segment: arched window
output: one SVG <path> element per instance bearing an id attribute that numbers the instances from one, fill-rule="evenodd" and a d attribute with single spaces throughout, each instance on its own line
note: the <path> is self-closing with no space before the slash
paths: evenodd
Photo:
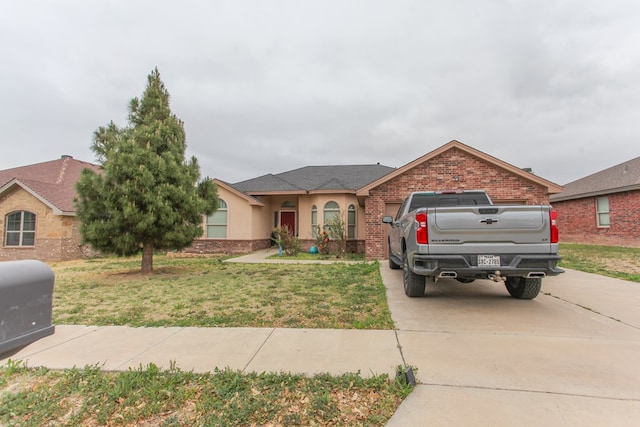
<path id="1" fill-rule="evenodd" d="M 356 239 L 356 207 L 352 204 L 348 206 L 347 217 L 347 239 Z"/>
<path id="2" fill-rule="evenodd" d="M 228 210 L 226 202 L 220 198 L 219 203 L 219 208 L 211 215 L 207 217 L 207 238 L 214 238 L 223 239 L 227 237 Z"/>
<path id="3" fill-rule="evenodd" d="M 315 206 L 314 204 L 311 209 L 311 219 L 312 235 L 314 238 L 317 237 L 318 233 L 317 209 L 317 208 L 316 204 Z"/>
<path id="4" fill-rule="evenodd" d="M 282 208 L 293 208 L 295 207 L 295 203 L 291 201 L 288 200 L 284 202 L 281 205 Z"/>
<path id="5" fill-rule="evenodd" d="M 326 228 L 327 224 L 331 222 L 331 220 L 335 218 L 339 218 L 340 214 L 340 209 L 337 203 L 333 201 L 330 201 L 325 204 L 324 208 L 323 217 L 323 223 Z"/>
<path id="6" fill-rule="evenodd" d="M 36 214 L 26 211 L 20 211 L 7 214 L 5 222 L 5 246 L 35 246 L 35 232 Z"/>

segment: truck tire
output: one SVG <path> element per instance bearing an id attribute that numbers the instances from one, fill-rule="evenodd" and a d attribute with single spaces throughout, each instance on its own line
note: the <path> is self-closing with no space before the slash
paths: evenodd
<path id="1" fill-rule="evenodd" d="M 541 288 L 542 278 L 511 277 L 507 277 L 505 285 L 510 295 L 515 298 L 520 299 L 533 299 L 538 295 Z"/>
<path id="2" fill-rule="evenodd" d="M 403 282 L 405 294 L 409 297 L 420 297 L 424 296 L 425 288 L 425 276 L 418 275 L 412 272 L 409 267 L 408 258 L 405 251 L 403 258 Z"/>
<path id="3" fill-rule="evenodd" d="M 401 265 L 400 265 L 393 261 L 392 255 L 390 247 L 390 243 L 389 241 L 389 246 L 388 257 L 389 265 L 390 269 L 392 269 L 396 270 L 401 268 Z"/>

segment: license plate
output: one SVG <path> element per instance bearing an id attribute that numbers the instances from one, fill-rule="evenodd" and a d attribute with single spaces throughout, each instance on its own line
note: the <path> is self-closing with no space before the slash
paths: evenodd
<path id="1" fill-rule="evenodd" d="M 501 265 L 500 262 L 500 257 L 495 255 L 478 255 L 477 259 L 477 263 L 478 267 L 498 267 Z"/>

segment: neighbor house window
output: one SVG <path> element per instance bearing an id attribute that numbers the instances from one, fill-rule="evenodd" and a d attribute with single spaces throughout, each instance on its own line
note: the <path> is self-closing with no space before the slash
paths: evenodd
<path id="1" fill-rule="evenodd" d="M 26 211 L 20 211 L 18 212 L 14 212 L 6 216 L 5 239 L 5 246 L 34 246 L 35 242 L 35 230 L 36 214 Z"/>
<path id="2" fill-rule="evenodd" d="M 356 239 L 356 210 L 354 204 L 349 205 L 347 213 L 347 239 Z"/>
<path id="3" fill-rule="evenodd" d="M 207 217 L 207 238 L 216 238 L 223 239 L 227 237 L 228 210 L 226 202 L 220 199 L 218 209 L 211 215 Z"/>
<path id="4" fill-rule="evenodd" d="M 317 237 L 318 233 L 317 211 L 317 206 L 313 205 L 311 209 L 311 219 L 312 235 L 314 238 Z"/>
<path id="5" fill-rule="evenodd" d="M 597 197 L 596 200 L 596 209 L 597 223 L 598 227 L 610 227 L 609 204 L 608 197 Z"/>

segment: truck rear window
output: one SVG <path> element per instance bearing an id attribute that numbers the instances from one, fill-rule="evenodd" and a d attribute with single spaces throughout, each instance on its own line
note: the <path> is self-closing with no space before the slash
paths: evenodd
<path id="1" fill-rule="evenodd" d="M 463 193 L 459 194 L 417 194 L 413 195 L 410 206 L 409 212 L 419 208 L 438 207 L 463 206 L 467 206 L 488 205 L 490 203 L 485 193 Z"/>

